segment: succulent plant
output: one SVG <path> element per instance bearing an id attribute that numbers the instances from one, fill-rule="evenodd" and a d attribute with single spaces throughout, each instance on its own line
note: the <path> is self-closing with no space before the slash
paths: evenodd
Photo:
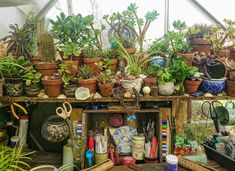
<path id="1" fill-rule="evenodd" d="M 208 35 L 210 35 L 211 30 L 212 26 L 211 25 L 203 24 L 196 24 L 192 25 L 192 26 L 188 28 L 188 40 L 190 41 L 197 38 L 204 38 Z"/>
<path id="2" fill-rule="evenodd" d="M 91 48 L 86 48 L 83 52 L 85 58 L 93 58 L 98 57 L 102 54 L 101 53 L 99 49 Z"/>
<path id="3" fill-rule="evenodd" d="M 78 69 L 79 74 L 78 72 L 78 74 L 80 79 L 90 79 L 93 75 L 94 72 L 92 68 L 86 65 L 83 66 Z"/>
<path id="4" fill-rule="evenodd" d="M 37 40 L 38 52 L 39 55 L 42 61 L 46 61 L 50 62 L 55 61 L 55 51 L 54 42 L 53 38 L 51 34 L 47 32 L 45 32 L 38 36 Z"/>
<path id="5" fill-rule="evenodd" d="M 160 66 L 158 65 L 152 65 L 148 66 L 144 71 L 144 74 L 148 77 L 156 77 L 159 71 Z"/>

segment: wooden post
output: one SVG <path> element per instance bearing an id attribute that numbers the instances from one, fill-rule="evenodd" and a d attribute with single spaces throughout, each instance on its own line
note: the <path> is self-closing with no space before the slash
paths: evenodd
<path id="1" fill-rule="evenodd" d="M 184 133 L 184 126 L 185 122 L 187 119 L 187 100 L 183 99 L 182 98 L 179 102 L 179 105 L 175 106 L 177 111 L 177 107 L 178 108 L 178 112 L 177 112 L 175 117 L 176 119 L 176 134 L 182 136 Z"/>

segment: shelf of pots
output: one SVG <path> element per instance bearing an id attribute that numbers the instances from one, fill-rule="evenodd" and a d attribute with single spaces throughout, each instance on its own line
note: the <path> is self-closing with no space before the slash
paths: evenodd
<path id="1" fill-rule="evenodd" d="M 194 52 L 202 53 L 202 52 L 206 54 L 207 56 L 210 52 L 210 48 L 211 50 L 212 45 L 210 41 L 205 38 L 209 35 L 212 27 L 211 25 L 203 24 L 195 24 L 188 28 L 187 35 L 187 40 L 191 45 L 193 53 Z"/>
<path id="2" fill-rule="evenodd" d="M 54 41 L 52 35 L 46 32 L 41 34 L 40 34 L 37 39 L 37 44 L 38 54 L 40 58 L 40 61 L 34 63 L 35 68 L 41 72 L 42 76 L 50 76 L 57 72 L 58 68 L 58 64 L 55 60 L 55 52 Z"/>
<path id="3" fill-rule="evenodd" d="M 0 66 L 1 78 L 4 78 L 4 94 L 10 96 L 19 96 L 23 95 L 24 91 L 24 83 L 22 77 L 22 76 L 27 69 L 26 66 L 27 66 L 31 63 L 22 56 L 16 58 L 12 56 L 6 56 L 1 58 L 0 59 Z"/>
<path id="4" fill-rule="evenodd" d="M 94 71 L 93 68 L 90 67 L 86 65 L 83 66 L 78 69 L 78 81 L 79 87 L 84 87 L 89 89 L 91 95 L 92 94 L 96 92 L 96 90 L 97 84 L 96 86 L 97 81 L 94 75 Z"/>
<path id="5" fill-rule="evenodd" d="M 98 67 L 97 64 L 101 59 L 101 51 L 99 49 L 93 48 L 87 48 L 83 50 L 83 56 L 84 54 L 83 60 L 84 64 L 92 68 L 94 72 L 95 75 L 98 75 L 100 72 Z"/>
<path id="6" fill-rule="evenodd" d="M 25 86 L 26 84 L 25 89 L 26 95 L 29 96 L 35 97 L 40 93 L 41 87 L 41 80 L 42 74 L 38 71 L 32 66 L 28 67 L 27 68 L 27 72 L 23 75 L 23 79 L 25 82 Z"/>
<path id="7" fill-rule="evenodd" d="M 68 68 L 66 64 L 60 64 L 59 66 L 59 70 L 58 70 L 61 76 L 63 83 L 63 92 L 66 96 L 67 97 L 75 97 L 75 92 L 78 87 L 77 82 L 77 77 L 76 75 L 72 75 L 70 74 L 70 70 Z"/>

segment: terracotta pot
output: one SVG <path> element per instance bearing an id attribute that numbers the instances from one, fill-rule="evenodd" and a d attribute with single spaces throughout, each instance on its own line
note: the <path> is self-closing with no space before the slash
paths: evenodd
<path id="1" fill-rule="evenodd" d="M 135 54 L 136 50 L 136 48 L 125 48 L 127 52 L 127 53 L 132 55 Z"/>
<path id="2" fill-rule="evenodd" d="M 39 70 L 41 72 L 42 76 L 50 76 L 57 72 L 58 67 L 58 63 L 54 62 L 35 62 L 34 64 L 35 68 Z"/>
<path id="3" fill-rule="evenodd" d="M 196 52 L 196 51 L 200 53 L 203 52 L 207 55 L 209 54 L 211 47 L 212 46 L 210 41 L 208 41 L 202 38 L 196 38 L 198 39 L 193 39 L 191 42 L 192 47 L 193 45 L 193 50 L 191 51 L 195 52 Z"/>
<path id="4" fill-rule="evenodd" d="M 227 94 L 230 96 L 235 97 L 235 82 L 228 80 L 226 82 L 227 90 Z"/>
<path id="5" fill-rule="evenodd" d="M 66 65 L 66 69 L 71 73 L 67 74 L 71 76 L 76 76 L 78 71 L 78 61 L 65 60 L 62 62 Z"/>
<path id="6" fill-rule="evenodd" d="M 60 95 L 61 94 L 62 86 L 63 83 L 62 79 L 48 80 L 44 78 L 42 78 L 42 83 L 48 96 L 52 97 L 56 97 Z"/>
<path id="7" fill-rule="evenodd" d="M 111 95 L 112 90 L 113 88 L 113 84 L 103 84 L 99 83 L 98 85 L 100 90 L 101 95 L 104 97 L 110 97 Z"/>
<path id="8" fill-rule="evenodd" d="M 33 56 L 31 59 L 32 63 L 39 62 L 41 61 L 40 57 L 38 56 Z"/>
<path id="9" fill-rule="evenodd" d="M 178 53 L 177 55 L 184 57 L 188 60 L 187 61 L 186 63 L 190 66 L 192 66 L 192 60 L 194 56 L 194 53 Z"/>
<path id="10" fill-rule="evenodd" d="M 97 76 L 100 72 L 100 71 L 97 65 L 95 64 L 97 63 L 102 59 L 100 57 L 97 57 L 93 58 L 83 58 L 84 65 L 85 63 L 86 65 L 91 67 L 92 68 L 93 68 L 95 76 L 96 74 Z"/>
<path id="11" fill-rule="evenodd" d="M 114 59 L 110 59 L 113 71 L 116 73 L 117 69 L 118 59 L 116 58 Z"/>
<path id="12" fill-rule="evenodd" d="M 0 97 L 4 96 L 3 95 L 3 89 L 4 79 L 0 79 Z"/>
<path id="13" fill-rule="evenodd" d="M 72 55 L 72 59 L 73 61 L 77 61 L 78 62 L 78 66 L 84 65 L 83 64 L 83 53 L 81 52 L 82 53 L 78 56 L 74 55 Z"/>
<path id="14" fill-rule="evenodd" d="M 91 94 L 96 92 L 96 79 L 87 79 L 85 80 L 78 80 L 79 86 L 81 87 L 85 87 L 89 89 Z"/>
<path id="15" fill-rule="evenodd" d="M 198 90 L 200 85 L 202 81 L 198 80 L 199 81 L 185 80 L 184 84 L 185 88 L 185 93 L 189 94 L 193 94 L 194 93 Z"/>
<path id="16" fill-rule="evenodd" d="M 230 49 L 224 49 L 223 51 L 222 49 L 219 55 L 219 59 L 220 58 L 224 59 L 229 58 L 230 54 Z"/>
<path id="17" fill-rule="evenodd" d="M 230 49 L 229 58 L 230 60 L 234 60 L 235 62 L 235 49 L 231 47 Z"/>
<path id="18" fill-rule="evenodd" d="M 148 77 L 144 79 L 144 84 L 145 86 L 149 86 L 150 88 L 156 84 L 157 78 L 155 77 Z"/>

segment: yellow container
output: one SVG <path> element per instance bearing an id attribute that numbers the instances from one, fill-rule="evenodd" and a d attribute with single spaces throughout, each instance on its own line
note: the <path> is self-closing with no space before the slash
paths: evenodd
<path id="1" fill-rule="evenodd" d="M 98 164 L 108 159 L 108 153 L 95 153 L 95 164 Z"/>
<path id="2" fill-rule="evenodd" d="M 145 139 L 144 135 L 135 135 L 134 137 L 133 135 L 132 142 L 132 156 L 137 160 L 144 160 L 144 153 Z"/>

